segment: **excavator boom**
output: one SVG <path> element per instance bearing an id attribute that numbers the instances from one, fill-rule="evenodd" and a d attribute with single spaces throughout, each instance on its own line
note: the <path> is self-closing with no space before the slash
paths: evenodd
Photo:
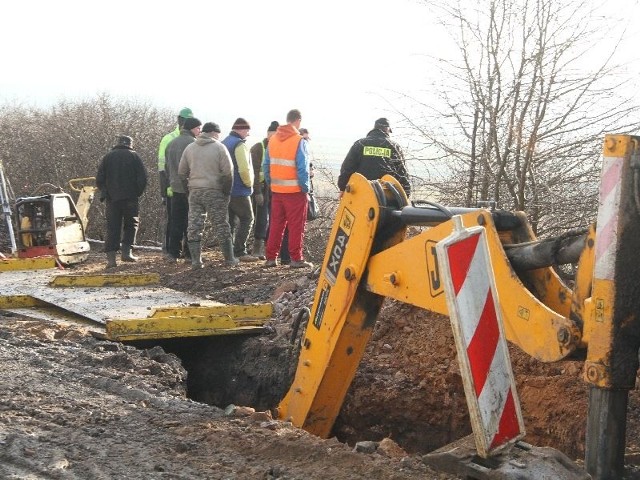
<path id="1" fill-rule="evenodd" d="M 624 420 L 607 409 L 626 409 L 626 396 L 635 383 L 640 342 L 640 293 L 640 199 L 640 138 L 610 134 L 605 140 L 603 175 L 601 185 L 598 225 L 554 239 L 537 240 L 524 214 L 485 209 L 449 208 L 430 203 L 409 205 L 401 185 L 390 175 L 371 182 L 358 174 L 353 174 L 340 202 L 327 246 L 309 321 L 301 346 L 297 371 L 290 389 L 278 407 L 278 416 L 319 436 L 328 437 L 359 364 L 385 298 L 391 298 L 445 315 L 449 314 L 435 246 L 453 231 L 452 216 L 460 216 L 465 227 L 481 226 L 485 229 L 492 271 L 486 273 L 494 278 L 506 339 L 543 363 L 559 361 L 579 350 L 586 351 L 585 380 L 592 385 L 587 444 L 587 464 L 589 472 L 603 479 L 621 472 L 624 449 Z M 579 264 L 572 289 L 561 280 L 554 267 L 562 262 Z"/>

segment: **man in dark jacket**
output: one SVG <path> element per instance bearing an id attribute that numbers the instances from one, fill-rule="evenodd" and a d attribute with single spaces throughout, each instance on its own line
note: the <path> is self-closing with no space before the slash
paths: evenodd
<path id="1" fill-rule="evenodd" d="M 267 149 L 269 138 L 275 134 L 279 124 L 277 121 L 272 121 L 267 130 L 267 135 L 262 141 L 255 144 L 251 147 L 250 151 L 254 173 L 254 180 L 252 202 L 254 213 L 255 222 L 254 227 L 254 240 L 252 254 L 262 260 L 265 260 L 265 244 L 267 236 L 269 220 L 270 191 L 266 188 L 262 166 L 265 150 Z"/>
<path id="2" fill-rule="evenodd" d="M 120 246 L 120 237 L 122 227 L 122 260 L 132 262 L 138 260 L 131 253 L 139 225 L 139 198 L 145 190 L 147 182 L 147 174 L 142 161 L 138 154 L 133 150 L 131 137 L 122 135 L 117 138 L 117 143 L 108 154 L 104 156 L 99 165 L 96 177 L 96 184 L 100 191 L 100 199 L 106 199 L 106 211 L 107 229 L 105 243 L 105 250 L 108 261 L 107 268 L 116 268 L 116 252 Z"/>
<path id="3" fill-rule="evenodd" d="M 379 118 L 374 125 L 374 129 L 369 132 L 366 137 L 359 140 L 354 143 L 343 162 L 338 180 L 339 191 L 344 192 L 350 177 L 353 173 L 358 173 L 370 180 L 379 179 L 386 174 L 390 174 L 400 182 L 408 197 L 411 188 L 402 152 L 399 144 L 389 138 L 389 134 L 392 133 L 389 122 L 386 118 Z"/>
<path id="4" fill-rule="evenodd" d="M 186 258 L 190 258 L 186 238 L 189 208 L 188 199 L 188 191 L 186 185 L 178 174 L 178 168 L 182 154 L 188 145 L 195 141 L 195 137 L 199 135 L 201 124 L 200 120 L 194 117 L 185 120 L 180 130 L 180 135 L 169 142 L 165 152 L 166 163 L 165 170 L 169 184 L 166 195 L 171 199 L 171 219 L 169 241 L 167 247 L 167 260 L 172 263 L 176 263 L 178 258 L 182 255 Z"/>

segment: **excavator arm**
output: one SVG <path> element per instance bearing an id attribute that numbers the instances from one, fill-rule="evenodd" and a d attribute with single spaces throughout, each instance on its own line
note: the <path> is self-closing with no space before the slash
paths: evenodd
<path id="1" fill-rule="evenodd" d="M 309 321 L 301 346 L 297 370 L 290 389 L 278 407 L 278 416 L 323 438 L 329 435 L 368 342 L 385 297 L 444 314 L 449 314 L 436 254 L 436 245 L 453 231 L 452 217 L 459 214 L 465 227 L 482 226 L 485 230 L 493 275 L 507 339 L 533 357 L 544 362 L 556 362 L 578 352 L 585 357 L 585 381 L 591 384 L 586 461 L 587 470 L 596 478 L 615 478 L 623 468 L 625 424 L 628 390 L 635 386 L 640 340 L 640 182 L 640 137 L 609 135 L 605 138 L 604 159 L 597 224 L 579 232 L 573 232 L 556 239 L 537 241 L 524 214 L 485 209 L 449 208 L 426 202 L 410 206 L 400 184 L 390 176 L 372 182 L 357 174 L 352 176 L 339 205 L 328 243 Z M 572 289 L 560 280 L 553 266 L 564 263 L 579 264 Z"/>
<path id="2" fill-rule="evenodd" d="M 478 209 L 449 209 L 433 206 L 409 207 L 402 186 L 392 177 L 386 176 L 379 181 L 368 181 L 361 175 L 353 174 L 339 206 L 321 272 L 308 327 L 301 348 L 296 376 L 290 390 L 279 406 L 280 416 L 321 437 L 329 434 L 368 341 L 384 299 L 388 297 L 442 314 L 448 314 L 442 279 L 437 262 L 435 245 L 452 232 L 451 215 L 460 214 L 466 227 L 481 225 L 485 227 L 498 289 L 507 338 L 532 356 L 543 361 L 556 361 L 572 353 L 580 345 L 581 333 L 576 323 L 570 319 L 571 293 L 559 280 L 551 268 L 538 269 L 537 276 L 545 278 L 543 291 L 556 300 L 554 307 L 561 307 L 560 313 L 546 305 L 524 286 L 510 264 L 502 245 L 502 239 L 511 240 L 526 220 L 524 216 Z M 407 239 L 406 230 L 411 225 L 429 227 Z"/>

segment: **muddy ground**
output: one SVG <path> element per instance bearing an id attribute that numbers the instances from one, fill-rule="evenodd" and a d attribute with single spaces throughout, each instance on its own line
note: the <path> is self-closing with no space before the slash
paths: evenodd
<path id="1" fill-rule="evenodd" d="M 0 397 L 0 478 L 24 479 L 67 478 L 249 479 L 366 478 L 453 478 L 426 468 L 420 456 L 469 434 L 471 429 L 448 318 L 389 301 L 385 306 L 329 440 L 322 440 L 269 417 L 285 389 L 295 366 L 296 342 L 290 342 L 291 326 L 302 307 L 311 305 L 318 270 L 264 269 L 253 263 L 226 269 L 215 252 L 205 253 L 206 267 L 194 273 L 186 263 L 166 264 L 159 253 L 140 252 L 140 263 L 119 266 L 117 272 L 159 272 L 164 286 L 226 303 L 274 302 L 276 312 L 269 333 L 258 338 L 193 339 L 170 343 L 126 345 L 96 340 L 79 328 L 8 316 L 0 318 L 0 354 L 3 364 Z M 529 444 L 554 447 L 580 462 L 583 454 L 588 389 L 581 379 L 581 361 L 541 364 L 513 347 L 511 353 Z M 627 438 L 627 478 L 640 478 L 640 395 L 637 388 L 630 395 Z M 103 258 L 95 254 L 73 272 L 102 272 Z M 375 453 L 357 453 L 352 448 L 360 441 L 382 442 Z M 233 409 L 230 404 L 253 407 L 257 412 L 242 408 Z"/>

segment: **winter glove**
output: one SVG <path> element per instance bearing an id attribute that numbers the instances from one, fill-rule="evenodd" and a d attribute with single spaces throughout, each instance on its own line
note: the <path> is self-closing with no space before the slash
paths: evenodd
<path id="1" fill-rule="evenodd" d="M 264 204 L 264 198 L 263 194 L 255 194 L 254 197 L 255 202 L 256 206 L 262 207 Z"/>
<path id="2" fill-rule="evenodd" d="M 171 186 L 169 186 L 166 191 L 167 197 L 172 197 L 173 195 L 173 191 Z"/>

